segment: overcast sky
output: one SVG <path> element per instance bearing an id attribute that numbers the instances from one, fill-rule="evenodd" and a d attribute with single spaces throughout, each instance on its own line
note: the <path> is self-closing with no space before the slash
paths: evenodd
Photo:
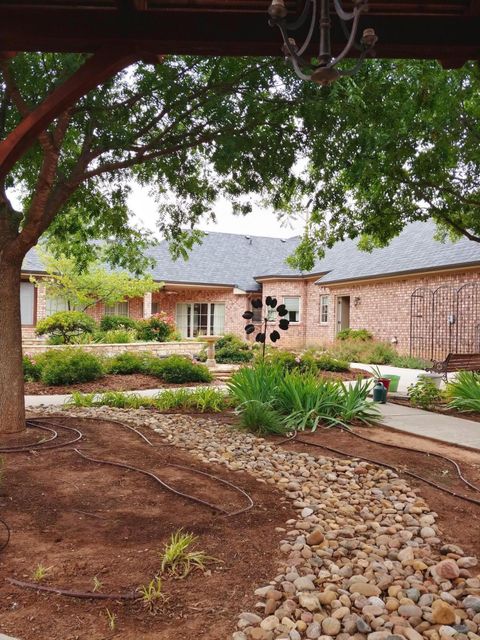
<path id="1" fill-rule="evenodd" d="M 212 223 L 211 221 L 200 223 L 197 228 L 207 231 L 215 231 L 251 235 L 288 238 L 302 233 L 303 223 L 296 219 L 288 226 L 281 226 L 275 215 L 267 209 L 258 207 L 253 213 L 246 216 L 233 216 L 228 201 L 220 201 L 216 207 L 217 223 Z M 155 200 L 149 196 L 147 188 L 135 187 L 129 199 L 129 206 L 134 214 L 134 220 L 143 227 L 150 230 L 158 236 L 156 221 L 157 217 Z"/>

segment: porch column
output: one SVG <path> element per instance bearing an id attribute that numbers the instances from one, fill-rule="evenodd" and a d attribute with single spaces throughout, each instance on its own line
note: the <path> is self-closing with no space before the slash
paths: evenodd
<path id="1" fill-rule="evenodd" d="M 152 314 L 151 315 L 152 303 L 152 292 L 148 292 L 144 294 L 143 299 L 143 318 L 146 319 L 150 318 Z"/>
<path id="2" fill-rule="evenodd" d="M 46 318 L 46 313 L 47 311 L 46 306 L 47 302 L 46 289 L 45 285 L 39 284 L 36 290 L 36 312 L 35 316 L 36 322 L 45 318 Z"/>

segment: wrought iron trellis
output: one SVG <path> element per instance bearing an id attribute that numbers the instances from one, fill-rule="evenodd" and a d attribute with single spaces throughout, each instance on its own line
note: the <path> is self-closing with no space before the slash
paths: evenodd
<path id="1" fill-rule="evenodd" d="M 449 285 L 443 285 L 433 290 L 426 287 L 421 287 L 414 290 L 411 295 L 410 312 L 410 355 L 431 360 L 442 360 L 450 353 L 480 353 L 480 283 L 472 282 L 463 285 L 457 288 Z"/>

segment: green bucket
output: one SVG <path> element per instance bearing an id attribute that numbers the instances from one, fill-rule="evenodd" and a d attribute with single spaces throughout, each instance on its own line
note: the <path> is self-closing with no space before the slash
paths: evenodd
<path id="1" fill-rule="evenodd" d="M 389 388 L 390 393 L 391 392 L 397 392 L 400 379 L 400 376 L 391 374 L 392 375 L 382 375 L 382 377 L 391 380 Z"/>

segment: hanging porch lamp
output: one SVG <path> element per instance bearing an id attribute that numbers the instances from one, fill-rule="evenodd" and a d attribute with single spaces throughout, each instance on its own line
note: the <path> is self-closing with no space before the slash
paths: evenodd
<path id="1" fill-rule="evenodd" d="M 345 47 L 335 58 L 332 54 L 330 33 L 331 34 L 330 0 L 306 0 L 301 15 L 293 22 L 287 22 L 288 11 L 285 4 L 285 0 L 272 0 L 268 10 L 270 25 L 279 28 L 283 41 L 283 51 L 287 59 L 292 65 L 298 77 L 303 80 L 315 82 L 320 85 L 328 85 L 343 76 L 352 76 L 359 70 L 365 58 L 373 53 L 373 49 L 378 39 L 373 28 L 364 29 L 361 38 L 357 39 L 360 17 L 368 8 L 368 0 L 355 0 L 353 10 L 349 12 L 345 11 L 340 0 L 334 0 L 334 9 L 339 19 L 347 41 Z M 317 22 L 320 30 L 320 42 L 317 60 L 310 62 L 304 57 L 311 42 Z M 357 62 L 349 69 L 338 69 L 337 64 L 347 56 L 353 47 L 359 51 Z M 289 33 L 297 31 L 305 25 L 310 17 L 310 23 L 304 42 L 299 46 L 296 41 Z"/>

